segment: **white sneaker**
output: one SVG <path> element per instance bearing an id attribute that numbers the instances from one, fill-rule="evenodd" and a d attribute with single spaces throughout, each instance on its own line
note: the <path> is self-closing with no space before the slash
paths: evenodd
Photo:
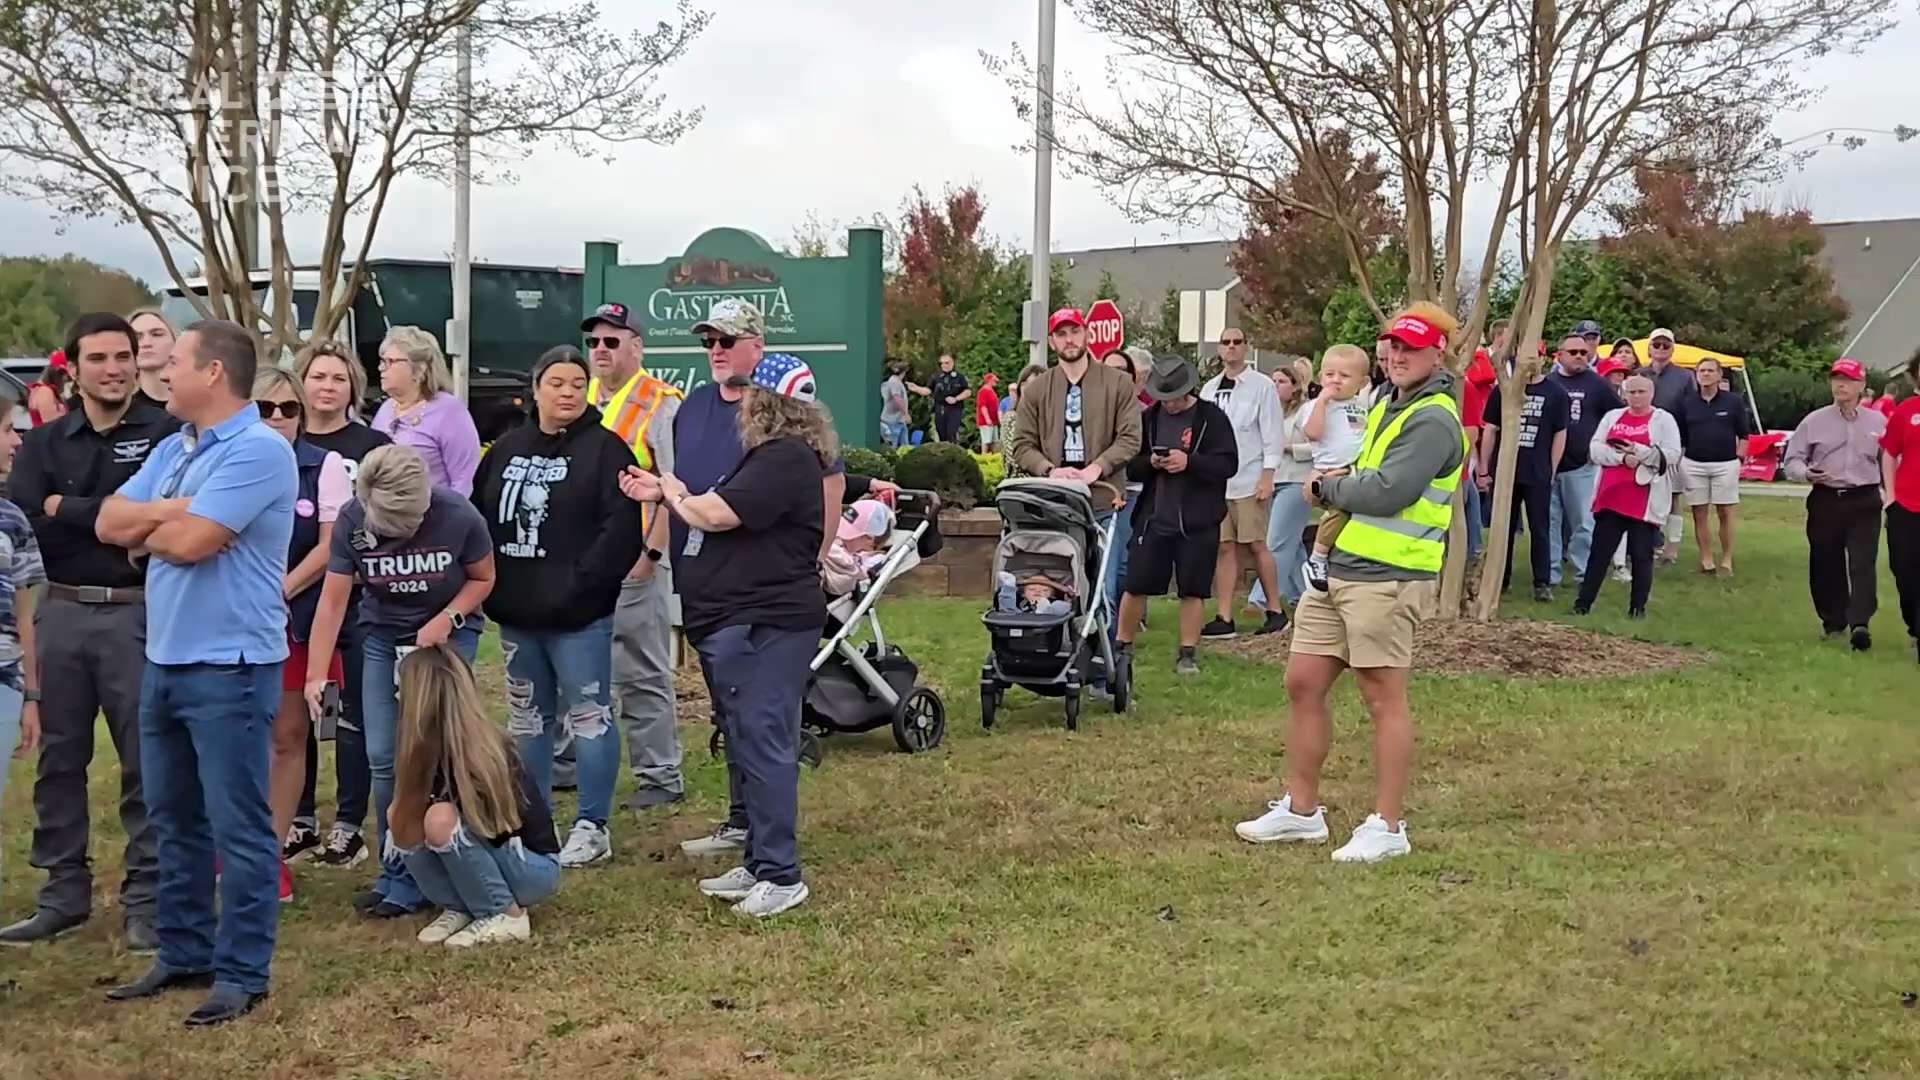
<path id="1" fill-rule="evenodd" d="M 1240 838 L 1252 843 L 1294 842 L 1325 843 L 1329 837 L 1324 807 L 1317 807 L 1312 815 L 1299 815 L 1292 812 L 1290 793 L 1280 800 L 1268 803 L 1268 812 L 1258 818 L 1236 824 L 1235 831 Z"/>
<path id="2" fill-rule="evenodd" d="M 604 828 L 584 819 L 576 821 L 559 856 L 559 863 L 564 868 L 579 868 L 610 858 L 612 854 L 609 832 Z"/>
<path id="3" fill-rule="evenodd" d="M 736 867 L 719 876 L 700 880 L 698 884 L 699 891 L 709 897 L 730 901 L 739 901 L 745 899 L 758 884 L 757 879 L 743 867 Z"/>
<path id="4" fill-rule="evenodd" d="M 1377 814 L 1370 814 L 1363 824 L 1357 828 L 1348 844 L 1333 852 L 1332 859 L 1337 862 L 1375 862 L 1411 853 L 1404 821 L 1400 822 L 1397 831 L 1390 830 L 1386 821 Z"/>
<path id="5" fill-rule="evenodd" d="M 771 918 L 797 907 L 808 899 L 810 891 L 804 881 L 787 887 L 763 881 L 755 884 L 746 897 L 730 909 L 736 914 L 759 919 Z"/>
<path id="6" fill-rule="evenodd" d="M 446 910 L 418 933 L 417 940 L 424 944 L 441 944 L 470 925 L 474 920 L 464 912 Z"/>
<path id="7" fill-rule="evenodd" d="M 1630 569 L 1626 567 L 1617 567 L 1613 570 L 1612 577 L 1615 582 L 1630 585 L 1632 582 L 1632 577 Z"/>
<path id="8" fill-rule="evenodd" d="M 722 824 L 709 835 L 684 841 L 679 845 L 683 853 L 691 857 L 719 857 L 733 854 L 745 850 L 746 830 Z"/>
<path id="9" fill-rule="evenodd" d="M 478 945 L 495 944 L 529 940 L 531 935 L 530 918 L 524 910 L 520 914 L 514 915 L 503 913 L 474 920 L 465 928 L 447 938 L 444 945 L 453 948 L 464 948 Z"/>

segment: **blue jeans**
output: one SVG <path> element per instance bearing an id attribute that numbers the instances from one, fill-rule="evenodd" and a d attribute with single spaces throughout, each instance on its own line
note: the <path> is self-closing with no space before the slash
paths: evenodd
<path id="1" fill-rule="evenodd" d="M 904 422 L 891 422 L 882 420 L 880 424 L 883 440 L 887 446 L 897 449 L 906 448 L 908 441 L 908 424 Z"/>
<path id="2" fill-rule="evenodd" d="M 397 740 L 398 700 L 395 678 L 397 636 L 391 627 L 369 626 L 363 648 L 362 713 L 371 784 L 376 850 L 381 862 L 381 874 L 371 888 L 391 904 L 414 911 L 427 903 L 397 851 L 387 851 L 387 816 L 394 792 L 394 760 Z M 475 660 L 480 634 L 476 627 L 455 631 L 448 642 L 470 666 Z M 412 634 L 406 634 L 407 644 L 411 644 Z"/>
<path id="3" fill-rule="evenodd" d="M 1551 544 L 1551 564 L 1550 584 L 1558 586 L 1561 581 L 1563 564 L 1569 561 L 1582 573 L 1586 567 L 1594 529 L 1593 505 L 1599 474 L 1599 466 L 1590 464 L 1557 473 L 1554 479 L 1550 510 L 1549 533 Z"/>
<path id="4" fill-rule="evenodd" d="M 556 856 L 527 851 L 517 836 L 502 845 L 494 845 L 472 834 L 463 819 L 446 849 L 427 845 L 402 851 L 406 865 L 425 897 L 444 910 L 462 912 L 478 919 L 504 913 L 515 904 L 524 909 L 548 900 L 557 892 L 561 871 Z"/>
<path id="5" fill-rule="evenodd" d="M 157 840 L 159 871 L 156 913 L 160 964 L 179 972 L 214 972 L 216 985 L 254 994 L 266 992 L 277 933 L 280 850 L 267 797 L 272 721 L 280 699 L 281 665 L 160 665 L 149 662 L 144 669 L 139 708 L 143 791 Z M 215 855 L 220 863 L 218 915 L 215 906 Z"/>
<path id="6" fill-rule="evenodd" d="M 528 630 L 501 624 L 500 633 L 507 676 L 508 730 L 518 744 L 520 754 L 543 797 L 551 804 L 554 744 L 563 724 L 572 736 L 579 798 L 578 818 L 605 827 L 611 814 L 613 792 L 620 768 L 619 731 L 611 722 L 612 616 L 607 616 L 576 630 Z"/>
<path id="7" fill-rule="evenodd" d="M 739 625 L 714 630 L 695 643 L 714 693 L 713 703 L 726 740 L 731 801 L 744 807 L 747 831 L 744 866 L 758 880 L 789 886 L 802 880 L 797 841 L 798 755 L 802 703 L 809 677 L 809 664 L 820 643 L 820 629 L 795 630 Z"/>
<path id="8" fill-rule="evenodd" d="M 1109 516 L 1114 522 L 1114 548 L 1107 565 L 1104 585 L 1105 593 L 1105 607 L 1110 640 L 1117 640 L 1114 634 L 1117 629 L 1117 613 L 1121 587 L 1125 579 L 1131 535 L 1131 517 L 1140 494 L 1136 492 L 1127 492 L 1125 504 L 1118 511 L 1109 511 L 1105 518 L 1096 513 L 1096 523 L 1103 524 Z"/>
<path id="9" fill-rule="evenodd" d="M 1483 548 L 1484 532 L 1481 505 L 1483 497 L 1473 480 L 1472 469 L 1461 481 L 1465 491 L 1464 513 L 1467 535 L 1468 557 L 1473 558 L 1477 557 Z"/>
<path id="10" fill-rule="evenodd" d="M 21 691 L 0 682 L 0 805 L 4 805 L 4 799 L 13 753 L 19 743 L 21 714 L 23 707 L 23 696 Z M 0 846 L 0 860 L 4 860 L 4 848 Z M 0 873 L 0 882 L 5 879 Z"/>
<path id="11" fill-rule="evenodd" d="M 1288 605 L 1298 605 L 1304 585 L 1299 571 L 1306 561 L 1307 551 L 1303 543 L 1303 536 L 1311 511 L 1301 494 L 1301 483 L 1276 483 L 1266 542 L 1275 560 L 1277 586 Z M 1249 595 L 1248 606 L 1264 610 L 1267 602 L 1262 586 L 1256 581 Z"/>

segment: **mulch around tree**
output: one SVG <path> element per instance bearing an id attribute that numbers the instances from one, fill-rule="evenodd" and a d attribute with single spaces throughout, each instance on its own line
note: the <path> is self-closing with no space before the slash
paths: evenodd
<path id="1" fill-rule="evenodd" d="M 1469 620 L 1423 623 L 1416 632 L 1415 673 L 1424 674 L 1491 676 L 1536 679 L 1599 679 L 1676 670 L 1710 662 L 1711 652 L 1585 631 L 1550 622 L 1517 619 L 1482 623 Z M 1284 667 L 1288 655 L 1290 631 L 1264 636 L 1247 636 L 1206 646 L 1250 661 Z"/>

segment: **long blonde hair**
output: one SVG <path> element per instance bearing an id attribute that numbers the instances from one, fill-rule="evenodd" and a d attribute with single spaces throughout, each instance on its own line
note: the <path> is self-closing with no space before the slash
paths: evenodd
<path id="1" fill-rule="evenodd" d="M 1310 361 L 1301 356 L 1293 356 L 1285 359 L 1273 374 L 1277 376 L 1283 374 L 1289 378 L 1294 387 L 1294 392 L 1283 408 L 1283 415 L 1290 418 L 1308 402 L 1308 392 L 1312 379 L 1312 367 Z"/>
<path id="2" fill-rule="evenodd" d="M 507 735 L 490 720 L 469 666 L 445 644 L 416 649 L 399 663 L 398 738 L 394 760 L 395 804 L 423 802 L 431 795 L 437 778 L 446 786 L 439 794 L 449 797 L 463 820 L 483 837 L 497 837 L 517 831 L 522 823 L 519 807 L 520 788 L 514 771 L 517 754 Z"/>
<path id="3" fill-rule="evenodd" d="M 831 463 L 838 457 L 838 441 L 831 417 L 824 405 L 799 401 L 750 384 L 746 389 L 739 415 L 743 449 L 750 451 L 776 438 L 793 437 L 801 440 L 814 450 L 824 466 Z"/>

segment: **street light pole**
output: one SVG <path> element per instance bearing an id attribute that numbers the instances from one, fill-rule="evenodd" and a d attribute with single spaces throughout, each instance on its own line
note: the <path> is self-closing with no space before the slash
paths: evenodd
<path id="1" fill-rule="evenodd" d="M 464 401 L 467 396 L 470 376 L 471 330 L 470 295 L 470 198 L 472 174 L 471 129 L 472 88 L 472 37 L 469 17 L 457 30 L 457 78 L 459 101 L 455 146 L 454 234 L 452 276 L 452 315 L 447 334 L 448 351 L 453 354 L 455 392 Z"/>
<path id="2" fill-rule="evenodd" d="M 1034 226 L 1031 262 L 1031 307 L 1041 325 L 1035 328 L 1029 358 L 1034 362 L 1044 364 L 1047 358 L 1047 345 L 1044 325 L 1050 297 L 1050 223 L 1053 144 L 1053 102 L 1056 0 L 1039 0 L 1037 90 L 1035 132 Z"/>

